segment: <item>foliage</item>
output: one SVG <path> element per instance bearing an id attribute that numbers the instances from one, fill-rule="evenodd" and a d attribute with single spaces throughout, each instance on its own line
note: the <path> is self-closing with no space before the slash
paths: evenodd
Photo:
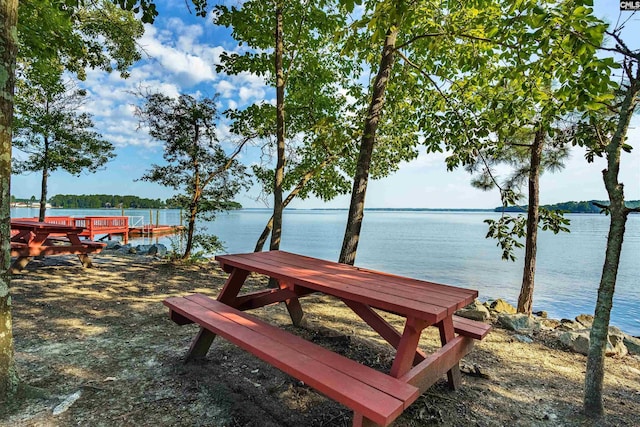
<path id="1" fill-rule="evenodd" d="M 84 80 L 87 67 L 102 69 L 111 72 L 114 68 L 124 76 L 128 76 L 127 69 L 140 58 L 135 40 L 143 35 L 143 25 L 136 19 L 129 1 L 126 8 L 115 7 L 114 2 L 103 0 L 91 2 L 81 0 L 65 0 L 61 1 L 45 0 L 21 0 L 19 8 L 20 20 L 18 27 L 19 45 L 19 55 L 18 62 L 22 68 L 31 68 L 35 74 L 45 74 L 53 62 Z"/>
<path id="2" fill-rule="evenodd" d="M 83 171 L 94 172 L 114 157 L 112 144 L 104 139 L 96 132 L 92 130 L 93 125 L 90 114 L 78 112 L 82 105 L 85 93 L 69 83 L 62 80 L 61 70 L 53 67 L 44 74 L 36 74 L 36 70 L 30 69 L 18 83 L 15 110 L 13 148 L 23 153 L 27 157 L 14 155 L 12 168 L 14 173 L 40 172 L 42 177 L 39 220 L 44 220 L 47 195 L 48 178 L 51 173 L 57 170 L 63 170 L 78 177 Z"/>
<path id="3" fill-rule="evenodd" d="M 93 124 L 90 113 L 77 113 L 83 102 L 84 92 L 56 78 L 50 80 L 37 77 L 40 81 L 32 79 L 21 80 L 18 84 L 15 108 L 14 135 L 13 147 L 28 155 L 26 159 L 14 158 L 13 169 L 17 174 L 47 170 L 51 172 L 60 168 L 74 175 L 79 175 L 84 171 L 95 172 L 114 156 L 112 143 L 102 139 L 98 133 L 92 130 Z"/>
<path id="4" fill-rule="evenodd" d="M 145 208 L 162 208 L 166 207 L 166 203 L 158 199 L 141 198 L 137 196 L 129 195 L 122 196 L 118 195 L 94 194 L 90 195 L 70 195 L 56 194 L 48 200 L 51 205 L 58 208 L 77 209 L 103 208 L 107 207 L 128 209 Z"/>
<path id="5" fill-rule="evenodd" d="M 164 143 L 164 165 L 153 164 L 150 169 L 142 176 L 141 180 L 153 182 L 176 190 L 177 194 L 167 201 L 169 205 L 185 208 L 188 221 L 186 248 L 182 258 L 188 258 L 196 241 L 194 236 L 197 219 L 213 220 L 216 213 L 228 209 L 233 197 L 250 183 L 244 168 L 235 158 L 239 150 L 229 157 L 217 141 L 216 130 L 217 111 L 215 98 L 206 98 L 198 100 L 188 95 L 181 95 L 176 99 L 158 93 L 145 95 L 144 105 L 136 108 L 136 114 L 142 123 L 146 124 L 150 135 Z"/>
<path id="6" fill-rule="evenodd" d="M 357 92 L 353 79 L 359 71 L 357 65 L 340 55 L 340 46 L 334 40 L 334 33 L 346 25 L 344 12 L 335 1 L 324 0 L 320 2 L 283 1 L 283 49 L 283 65 L 285 88 L 284 112 L 286 127 L 287 160 L 283 184 L 284 189 L 292 189 L 305 174 L 330 157 L 328 165 L 313 176 L 297 194 L 301 199 L 313 195 L 327 201 L 348 191 L 349 184 L 340 168 L 353 153 L 353 126 L 347 121 L 349 105 L 346 92 Z M 215 23 L 232 28 L 233 37 L 243 46 L 248 46 L 242 53 L 223 53 L 218 70 L 231 74 L 251 72 L 263 77 L 274 88 L 276 84 L 273 68 L 275 16 L 275 3 L 248 0 L 239 7 L 216 6 Z M 269 144 L 276 139 L 276 107 L 263 100 L 242 110 L 230 110 L 225 113 L 232 121 L 232 132 L 245 138 L 252 138 Z M 273 149 L 268 144 L 264 150 L 267 155 L 263 164 L 253 166 L 254 174 L 262 186 L 264 194 L 272 194 L 274 182 L 273 171 L 269 162 Z"/>
<path id="7" fill-rule="evenodd" d="M 207 234 L 203 229 L 199 229 L 193 240 L 193 250 L 188 257 L 184 258 L 184 246 L 187 230 L 182 229 L 173 235 L 169 237 L 170 247 L 167 253 L 167 258 L 171 261 L 179 261 L 189 263 L 193 263 L 208 260 L 211 255 L 226 250 L 223 242 L 216 236 L 211 234 Z"/>

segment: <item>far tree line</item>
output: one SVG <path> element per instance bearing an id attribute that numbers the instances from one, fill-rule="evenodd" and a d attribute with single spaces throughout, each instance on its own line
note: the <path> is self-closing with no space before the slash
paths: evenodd
<path id="1" fill-rule="evenodd" d="M 574 201 L 563 202 L 554 204 L 543 205 L 539 207 L 552 211 L 559 211 L 567 213 L 601 213 L 603 209 L 602 206 L 608 205 L 609 201 L 592 200 L 588 201 L 582 201 L 578 202 Z M 493 210 L 496 212 L 522 212 L 527 210 L 528 206 L 517 206 L 497 207 Z M 631 200 L 625 202 L 625 206 L 630 209 L 632 209 L 640 207 L 640 200 Z"/>

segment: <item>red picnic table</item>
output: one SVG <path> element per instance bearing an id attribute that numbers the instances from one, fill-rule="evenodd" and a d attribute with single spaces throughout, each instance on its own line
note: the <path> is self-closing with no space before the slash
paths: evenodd
<path id="1" fill-rule="evenodd" d="M 454 316 L 455 311 L 471 303 L 477 296 L 477 291 L 423 281 L 280 251 L 216 256 L 217 260 L 230 275 L 216 301 L 202 294 L 168 298 L 164 302 L 170 309 L 171 319 L 178 324 L 197 323 L 200 329 L 187 355 L 187 360 L 205 357 L 215 336 L 219 335 L 337 401 L 354 410 L 353 426 L 389 425 L 427 389 L 446 373 L 450 387 L 457 388 L 460 384 L 459 360 L 472 350 L 474 341 L 484 338 L 490 329 L 490 325 Z M 304 315 L 299 299 L 316 291 L 339 299 L 397 350 L 390 372 L 381 372 L 335 353 L 247 314 L 243 311 L 281 302 L 285 303 L 294 324 L 300 325 Z M 279 287 L 240 295 L 240 290 L 251 271 L 277 279 Z M 432 325 L 439 330 L 442 347 L 431 354 L 426 354 L 418 346 L 422 330 Z M 406 319 L 404 329 L 399 332 L 375 310 L 393 313 Z"/>
<path id="2" fill-rule="evenodd" d="M 98 253 L 107 245 L 103 243 L 80 239 L 80 234 L 85 228 L 60 224 L 55 224 L 44 222 L 11 220 L 11 255 L 17 257 L 10 269 L 11 273 L 16 273 L 23 269 L 35 256 L 50 255 L 77 254 L 83 266 L 91 267 L 92 263 L 89 253 Z"/>

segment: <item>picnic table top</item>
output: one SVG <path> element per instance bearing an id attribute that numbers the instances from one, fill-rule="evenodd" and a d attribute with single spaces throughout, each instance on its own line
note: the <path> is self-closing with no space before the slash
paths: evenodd
<path id="1" fill-rule="evenodd" d="M 67 233 L 71 232 L 73 233 L 78 232 L 78 233 L 83 231 L 84 227 L 73 226 L 43 222 L 33 221 L 29 221 L 11 220 L 10 225 L 11 229 L 19 230 L 46 231 L 52 233 Z"/>
<path id="2" fill-rule="evenodd" d="M 453 315 L 455 311 L 471 303 L 478 295 L 477 291 L 405 277 L 281 251 L 271 251 L 253 253 L 224 255 L 217 255 L 216 259 L 226 271 L 230 272 L 234 269 L 257 272 L 302 287 L 332 295 L 347 301 L 352 301 L 408 317 L 415 317 L 433 324 Z"/>

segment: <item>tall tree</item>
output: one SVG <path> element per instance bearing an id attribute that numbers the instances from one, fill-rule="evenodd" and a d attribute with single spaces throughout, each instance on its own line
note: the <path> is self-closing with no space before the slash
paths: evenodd
<path id="1" fill-rule="evenodd" d="M 155 165 L 140 179 L 155 182 L 179 191 L 170 202 L 186 209 L 188 217 L 187 240 L 182 259 L 188 259 L 195 245 L 199 245 L 208 250 L 221 249 L 218 240 L 213 235 L 208 239 L 195 236 L 197 218 L 213 219 L 216 212 L 228 209 L 234 196 L 247 184 L 245 169 L 235 158 L 241 151 L 241 145 L 229 157 L 217 141 L 216 128 L 217 113 L 214 98 L 206 98 L 199 100 L 187 95 L 182 95 L 176 99 L 160 94 L 150 94 L 145 97 L 145 105 L 136 109 L 136 114 L 149 129 L 149 134 L 154 138 L 164 143 L 164 157 L 166 165 Z"/>
<path id="2" fill-rule="evenodd" d="M 603 49 L 621 56 L 622 80 L 618 86 L 616 102 L 610 103 L 609 112 L 591 115 L 582 125 L 580 130 L 588 137 L 576 140 L 587 147 L 587 160 L 591 162 L 595 156 L 605 156 L 608 165 L 602 172 L 603 181 L 609 198 L 609 204 L 601 207 L 609 214 L 610 220 L 604 264 L 602 270 L 595 309 L 594 320 L 590 334 L 590 341 L 585 378 L 584 409 L 587 414 L 600 416 L 604 414 L 603 395 L 603 388 L 606 346 L 608 341 L 610 314 L 612 308 L 618 269 L 628 215 L 632 212 L 640 212 L 640 208 L 630 208 L 625 205 L 624 186 L 619 180 L 620 163 L 623 151 L 629 152 L 632 148 L 627 142 L 627 135 L 632 115 L 640 110 L 640 49 L 633 49 L 626 44 L 623 35 L 624 25 L 607 32 L 615 42 L 614 48 L 604 47 Z"/>
<path id="3" fill-rule="evenodd" d="M 427 139 L 441 139 L 453 153 L 447 160 L 449 169 L 461 165 L 481 165 L 484 170 L 483 183 L 492 184 L 490 169 L 485 159 L 478 163 L 477 154 L 481 153 L 485 156 L 504 156 L 506 148 L 514 145 L 513 136 L 525 129 L 530 129 L 529 142 L 516 142 L 527 152 L 528 207 L 527 217 L 520 216 L 516 218 L 506 215 L 497 221 L 488 221 L 490 226 L 488 237 L 496 237 L 503 250 L 503 258 L 513 258 L 513 249 L 523 245 L 516 240 L 525 236 L 525 257 L 520 295 L 518 299 L 518 311 L 531 315 L 533 298 L 538 229 L 565 230 L 567 221 L 557 213 L 539 209 L 539 177 L 543 169 L 543 151 L 545 144 L 561 148 L 568 143 L 570 128 L 562 122 L 594 107 L 586 101 L 590 99 L 606 99 L 609 89 L 599 73 L 609 67 L 607 59 L 597 59 L 595 46 L 601 41 L 606 27 L 603 22 L 592 15 L 589 0 L 579 1 L 545 2 L 532 1 L 500 3 L 501 19 L 487 25 L 476 37 L 494 48 L 497 53 L 492 60 L 468 73 L 449 77 L 439 74 L 439 80 L 445 82 L 436 92 L 440 106 L 446 113 L 431 117 L 425 130 Z M 502 195 L 503 204 L 516 204 L 516 198 L 512 188 L 506 188 Z"/>
<path id="4" fill-rule="evenodd" d="M 48 181 L 50 174 L 60 169 L 77 176 L 86 171 L 95 172 L 115 156 L 113 152 L 114 148 L 110 142 L 102 139 L 98 133 L 92 130 L 93 124 L 89 113 L 78 113 L 84 102 L 85 91 L 80 90 L 70 81 L 62 81 L 62 68 L 53 65 L 47 70 L 39 70 L 36 75 L 25 76 L 18 83 L 15 107 L 14 136 L 13 147 L 26 154 L 27 158 L 19 159 L 14 155 L 13 169 L 15 173 L 26 173 L 37 172 L 41 173 L 41 190 L 39 208 L 39 220 L 44 222 L 46 209 Z"/>
<path id="5" fill-rule="evenodd" d="M 359 143 L 359 152 L 353 182 L 349 212 L 339 262 L 354 264 L 364 215 L 366 193 L 370 172 L 384 164 L 391 170 L 395 169 L 400 161 L 409 160 L 416 156 L 415 148 L 421 138 L 421 129 L 432 112 L 424 108 L 428 103 L 427 95 L 432 92 L 435 82 L 430 73 L 424 73 L 419 69 L 427 62 L 434 69 L 468 72 L 473 64 L 479 64 L 489 51 L 478 40 L 477 33 L 485 23 L 497 19 L 491 1 L 477 1 L 460 3 L 455 9 L 444 8 L 440 1 L 366 1 L 363 15 L 352 27 L 353 31 L 347 51 L 354 54 L 374 70 L 375 76 L 370 83 L 367 112 L 361 124 L 362 130 Z M 439 140 L 425 140 L 428 151 L 441 150 Z M 387 146 L 382 146 L 384 133 L 390 137 Z M 376 152 L 382 155 L 376 162 Z M 371 46 L 376 47 L 377 53 L 372 52 Z"/>
<path id="6" fill-rule="evenodd" d="M 274 142 L 275 152 L 275 168 L 267 168 L 262 165 L 255 167 L 254 171 L 266 193 L 273 194 L 273 214 L 256 245 L 256 250 L 260 250 L 271 232 L 270 249 L 279 249 L 282 230 L 282 213 L 286 205 L 296 196 L 303 197 L 309 194 L 303 188 L 313 188 L 312 193 L 323 198 L 345 191 L 344 179 L 337 170 L 335 153 L 344 152 L 340 146 L 345 140 L 346 128 L 338 125 L 344 115 L 347 96 L 342 90 L 348 87 L 347 78 L 355 68 L 340 56 L 337 44 L 332 41 L 333 34 L 344 25 L 345 19 L 335 0 L 318 2 L 308 1 L 246 1 L 239 7 L 218 6 L 216 23 L 232 28 L 234 38 L 251 49 L 245 54 L 224 54 L 218 70 L 231 74 L 250 72 L 263 77 L 276 92 L 276 106 L 261 101 L 241 111 L 231 111 L 227 113 L 233 121 L 232 131 L 242 137 Z M 332 132 L 338 140 L 328 140 L 322 136 Z M 285 199 L 284 190 L 294 188 Z M 322 169 L 315 168 L 315 164 L 324 164 Z"/>
<path id="7" fill-rule="evenodd" d="M 13 112 L 13 102 L 16 60 L 18 43 L 17 32 L 18 0 L 1 0 L 0 5 L 0 25 L 2 25 L 0 39 L 0 193 L 0 404 L 4 405 L 16 392 L 18 387 L 18 378 L 15 364 L 13 343 L 9 268 L 10 264 L 10 187 L 11 165 L 11 147 Z"/>
<path id="8" fill-rule="evenodd" d="M 18 24 L 18 1 L 2 0 L 0 4 L 0 17 L 2 28 L 0 32 L 0 80 L 1 84 L 0 103 L 0 241 L 1 249 L 0 266 L 0 399 L 12 399 L 17 389 L 18 379 L 15 368 L 13 352 L 13 339 L 11 325 L 11 302 L 8 271 L 10 260 L 10 211 L 9 202 L 11 163 L 11 147 L 15 75 L 16 63 L 19 44 L 21 52 L 30 52 L 20 56 L 36 61 L 43 58 L 50 59 L 65 55 L 66 47 L 71 47 L 67 52 L 74 52 L 78 58 L 84 55 L 88 58 L 85 64 L 91 66 L 105 65 L 94 62 L 89 52 L 80 45 L 71 45 L 68 31 L 75 19 L 74 15 L 85 1 L 69 0 L 62 4 L 58 2 L 20 2 L 20 5 L 48 5 L 48 10 L 35 13 L 24 12 L 20 27 Z M 157 13 L 154 5 L 146 0 L 130 1 L 113 0 L 123 9 L 140 11 L 142 22 L 152 22 Z M 204 0 L 193 0 L 199 13 L 203 13 Z M 24 22 L 32 18 L 38 25 L 24 26 Z M 79 68 L 70 67 L 71 71 L 80 72 Z M 128 25 L 127 29 L 134 29 L 137 25 Z M 100 46 L 99 42 L 94 46 Z"/>

